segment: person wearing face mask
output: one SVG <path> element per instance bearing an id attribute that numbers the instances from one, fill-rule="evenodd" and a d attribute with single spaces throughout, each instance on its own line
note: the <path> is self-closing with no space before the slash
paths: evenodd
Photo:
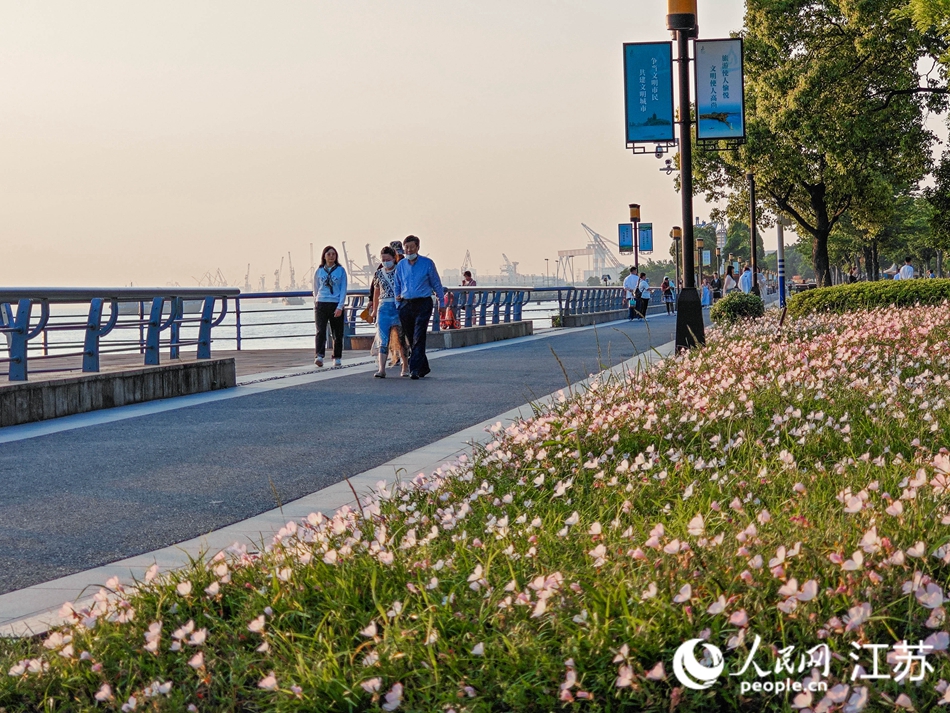
<path id="1" fill-rule="evenodd" d="M 435 293 L 441 306 L 444 300 L 444 291 L 434 261 L 418 254 L 420 243 L 418 236 L 410 235 L 403 242 L 406 258 L 397 265 L 395 273 L 395 297 L 401 323 L 410 343 L 409 371 L 411 379 L 416 380 L 423 378 L 431 372 L 425 352 L 427 331 L 433 308 L 432 294 Z"/>
<path id="2" fill-rule="evenodd" d="M 391 335 L 394 329 L 399 323 L 399 314 L 396 307 L 395 292 L 396 252 L 391 246 L 384 246 L 380 253 L 382 264 L 375 281 L 374 297 L 371 309 L 371 316 L 376 323 L 379 343 L 378 364 L 378 370 L 374 376 L 378 378 L 386 378 L 386 363 L 388 359 Z"/>

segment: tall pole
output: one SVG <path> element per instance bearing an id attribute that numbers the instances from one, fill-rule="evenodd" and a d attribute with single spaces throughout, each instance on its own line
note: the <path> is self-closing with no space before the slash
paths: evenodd
<path id="1" fill-rule="evenodd" d="M 779 216 L 777 223 L 777 253 L 778 283 L 779 299 L 780 307 L 784 308 L 786 304 L 785 273 L 784 242 L 784 225 L 785 221 L 783 216 Z"/>
<path id="2" fill-rule="evenodd" d="M 675 32 L 678 50 L 680 161 L 680 183 L 683 235 L 683 271 L 684 287 L 678 297 L 675 343 L 676 349 L 686 349 L 705 344 L 705 335 L 701 302 L 695 282 L 693 207 L 693 191 L 690 100 L 689 39 L 697 35 L 696 0 L 668 0 L 667 28 Z"/>
<path id="3" fill-rule="evenodd" d="M 750 261 L 752 269 L 752 294 L 761 296 L 760 288 L 758 282 L 757 254 L 756 245 L 756 223 L 757 219 L 756 214 L 755 183 L 754 173 L 750 170 L 747 175 L 749 181 L 750 203 L 751 260 Z"/>

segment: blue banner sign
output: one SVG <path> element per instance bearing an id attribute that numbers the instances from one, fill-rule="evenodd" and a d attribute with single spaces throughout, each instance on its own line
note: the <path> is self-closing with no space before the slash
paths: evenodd
<path id="1" fill-rule="evenodd" d="M 743 64 L 743 47 L 741 39 L 720 39 L 714 40 L 695 41 L 695 82 L 697 98 L 697 139 L 736 139 L 745 138 Z"/>
<path id="2" fill-rule="evenodd" d="M 619 231 L 619 250 L 621 254 L 628 254 L 633 252 L 633 228 L 631 223 L 622 223 L 618 225 Z"/>
<path id="3" fill-rule="evenodd" d="M 672 62 L 672 42 L 655 43 L 624 43 L 624 68 L 626 143 L 665 142 L 674 141 L 673 85 Z"/>
<path id="4" fill-rule="evenodd" d="M 703 250 L 703 265 L 712 265 L 711 258 L 711 250 Z"/>
<path id="5" fill-rule="evenodd" d="M 639 248 L 641 253 L 649 253 L 653 251 L 653 228 L 652 223 L 640 223 L 639 228 Z"/>

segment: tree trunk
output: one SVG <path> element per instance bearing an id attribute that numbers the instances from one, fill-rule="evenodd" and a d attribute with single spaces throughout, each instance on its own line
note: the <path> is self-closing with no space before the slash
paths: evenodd
<path id="1" fill-rule="evenodd" d="M 879 280 L 880 274 L 879 260 L 877 240 L 873 240 L 872 242 L 873 278 L 871 278 L 875 281 Z"/>
<path id="2" fill-rule="evenodd" d="M 817 285 L 821 287 L 831 286 L 832 282 L 828 251 L 828 237 L 830 230 L 816 231 L 813 249 L 813 267 L 815 272 Z"/>
<path id="3" fill-rule="evenodd" d="M 873 279 L 872 275 L 873 253 L 871 244 L 866 244 L 862 246 L 862 250 L 864 258 L 864 277 L 868 280 Z"/>

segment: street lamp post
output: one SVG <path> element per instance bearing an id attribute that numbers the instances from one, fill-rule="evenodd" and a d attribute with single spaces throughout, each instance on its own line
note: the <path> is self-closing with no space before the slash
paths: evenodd
<path id="1" fill-rule="evenodd" d="M 698 266 L 698 274 L 697 287 L 701 287 L 703 276 L 703 254 L 704 240 L 702 236 L 697 236 L 696 239 Z"/>
<path id="2" fill-rule="evenodd" d="M 675 288 L 678 296 L 680 291 L 680 244 L 682 237 L 682 229 L 678 226 L 674 226 L 670 232 L 670 237 L 673 239 L 675 248 L 675 260 L 676 282 Z"/>
<path id="3" fill-rule="evenodd" d="M 549 259 L 545 257 L 546 269 L 546 273 L 545 286 L 549 286 L 550 282 L 549 277 Z"/>
<path id="4" fill-rule="evenodd" d="M 751 257 L 750 262 L 752 270 L 752 294 L 761 296 L 760 288 L 758 282 L 757 252 L 756 247 L 756 215 L 755 182 L 754 174 L 751 170 L 746 174 L 749 181 L 750 203 L 750 223 L 751 245 Z"/>
<path id="5" fill-rule="evenodd" d="M 639 204 L 629 204 L 630 219 L 633 225 L 633 237 L 634 259 L 634 265 L 639 273 L 638 256 L 638 224 L 640 220 L 640 208 Z"/>
<path id="6" fill-rule="evenodd" d="M 721 261 L 721 254 L 722 250 L 725 246 L 728 233 L 725 223 L 720 223 L 717 227 L 716 233 L 717 239 L 717 251 L 716 249 L 718 273 L 721 276 L 723 272 L 724 268 Z"/>
<path id="7" fill-rule="evenodd" d="M 784 216 L 779 215 L 777 223 L 777 257 L 778 279 L 779 301 L 782 308 L 786 307 L 786 290 L 785 288 L 786 282 L 784 244 L 784 229 L 787 225 Z"/>
<path id="8" fill-rule="evenodd" d="M 689 40 L 698 34 L 696 0 L 668 0 L 667 26 L 676 36 L 678 50 L 679 112 L 680 185 L 683 234 L 683 267 L 684 287 L 678 296 L 675 344 L 677 349 L 691 348 L 706 343 L 701 302 L 694 280 L 694 256 L 692 151 L 689 52 Z"/>

